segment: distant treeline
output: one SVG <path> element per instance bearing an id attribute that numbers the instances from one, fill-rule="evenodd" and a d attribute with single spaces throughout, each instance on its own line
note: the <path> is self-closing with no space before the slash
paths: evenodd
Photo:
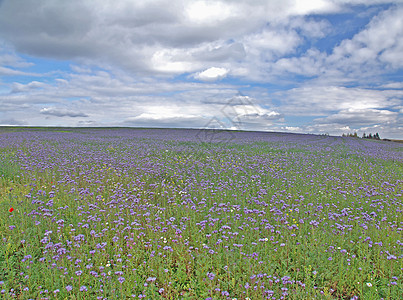
<path id="1" fill-rule="evenodd" d="M 368 135 L 365 133 L 364 132 L 362 138 L 365 139 L 373 139 L 380 140 L 380 137 L 378 133 L 373 134 L 373 136 L 370 132 Z M 343 137 L 352 137 L 359 138 L 358 134 L 356 133 L 358 132 L 353 132 L 355 133 L 342 134 Z"/>

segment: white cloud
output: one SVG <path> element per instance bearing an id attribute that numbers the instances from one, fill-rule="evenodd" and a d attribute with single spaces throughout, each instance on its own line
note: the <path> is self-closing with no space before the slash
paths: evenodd
<path id="1" fill-rule="evenodd" d="M 302 0 L 295 0 L 293 4 L 291 5 L 290 9 L 292 13 L 300 15 L 312 14 L 321 13 L 337 12 L 341 9 L 340 5 L 339 5 L 333 1 L 321 0 L 308 0 L 310 1 Z"/>
<path id="2" fill-rule="evenodd" d="M 321 118 L 315 119 L 315 123 L 320 124 L 338 124 L 342 125 L 344 124 L 353 127 L 357 127 L 380 124 L 386 124 L 395 123 L 398 117 L 398 113 L 387 110 L 371 109 L 345 109 L 347 110 L 342 110 L 325 118 Z"/>
<path id="3" fill-rule="evenodd" d="M 403 91 L 399 90 L 378 90 L 358 88 L 350 88 L 335 86 L 305 86 L 303 87 L 291 89 L 284 92 L 277 92 L 275 97 L 282 100 L 282 113 L 289 115 L 308 115 L 315 116 L 326 115 L 332 112 L 337 111 L 351 109 L 380 109 L 398 105 L 402 102 L 399 98 L 403 97 Z"/>
<path id="4" fill-rule="evenodd" d="M 248 52 L 252 53 L 256 52 L 262 55 L 267 56 L 266 51 L 270 51 L 269 54 L 274 54 L 279 56 L 294 52 L 296 48 L 302 41 L 298 34 L 293 30 L 288 31 L 284 29 L 278 28 L 265 28 L 264 30 L 258 33 L 249 35 L 244 39 L 244 43 Z"/>
<path id="5" fill-rule="evenodd" d="M 391 83 L 384 84 L 380 86 L 380 88 L 395 89 L 403 89 L 403 82 L 389 82 Z"/>
<path id="6" fill-rule="evenodd" d="M 227 75 L 229 71 L 227 69 L 223 68 L 212 67 L 196 74 L 194 77 L 197 79 L 204 81 L 213 81 L 218 80 L 223 78 Z"/>
<path id="7" fill-rule="evenodd" d="M 188 19 L 188 22 L 192 23 L 194 22 L 204 24 L 218 23 L 223 21 L 229 18 L 238 16 L 240 14 L 239 10 L 237 6 L 230 3 L 223 2 L 217 1 L 216 2 L 210 1 L 193 1 L 189 3 L 185 9 L 185 12 Z"/>
<path id="8" fill-rule="evenodd" d="M 353 70 L 359 72 L 361 67 L 366 66 L 366 70 L 372 67 L 379 67 L 379 63 L 385 63 L 392 68 L 398 68 L 403 66 L 403 62 L 401 58 L 403 55 L 403 7 L 395 7 L 383 12 L 373 18 L 366 28 L 357 34 L 351 39 L 342 41 L 340 45 L 334 49 L 333 54 L 329 57 L 329 61 L 338 67 L 348 70 Z"/>
<path id="9" fill-rule="evenodd" d="M 250 1 L 244 0 L 235 2 L 221 1 L 191 1 L 181 0 L 125 1 L 106 0 L 95 4 L 90 0 L 57 2 L 46 0 L 35 1 L 26 0 L 23 7 L 14 1 L 5 0 L 0 11 L 0 36 L 20 52 L 36 56 L 75 60 L 105 67 L 109 66 L 123 68 L 137 74 L 173 74 L 202 71 L 208 61 L 215 60 L 223 63 L 247 58 L 245 62 L 255 64 L 248 69 L 252 72 L 263 61 L 271 57 L 277 57 L 294 52 L 296 47 L 303 41 L 295 29 L 301 30 L 303 35 L 322 38 L 328 25 L 325 21 L 315 21 L 303 18 L 304 15 L 320 12 L 338 12 L 340 7 L 332 1 Z M 239 69 L 245 66 L 233 66 Z M 210 53 L 205 52 L 210 47 Z"/>
<path id="10" fill-rule="evenodd" d="M 55 116 L 60 117 L 74 117 L 72 118 L 79 117 L 88 117 L 88 115 L 84 113 L 67 109 L 66 108 L 48 107 L 41 109 L 40 112 L 42 114 Z"/>
<path id="11" fill-rule="evenodd" d="M 306 53 L 301 56 L 297 57 L 286 58 L 282 58 L 276 61 L 273 66 L 273 71 L 279 74 L 290 73 L 306 76 L 318 76 L 326 71 L 325 63 L 326 55 L 315 49 L 309 49 Z"/>

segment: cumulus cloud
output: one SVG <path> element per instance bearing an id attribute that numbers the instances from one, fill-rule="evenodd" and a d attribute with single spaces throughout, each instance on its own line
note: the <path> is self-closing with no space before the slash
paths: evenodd
<path id="1" fill-rule="evenodd" d="M 23 84 L 16 82 L 15 81 L 12 85 L 12 89 L 11 91 L 12 93 L 25 92 L 36 89 L 40 89 L 46 86 L 46 84 L 42 82 L 36 81 L 32 81 L 27 84 Z"/>
<path id="2" fill-rule="evenodd" d="M 403 55 L 403 22 L 402 18 L 403 12 L 403 6 L 397 6 L 387 10 L 374 17 L 365 29 L 356 34 L 353 38 L 342 41 L 341 44 L 334 49 L 332 54 L 329 58 L 329 63 L 333 63 L 336 67 L 352 71 L 358 71 L 353 68 L 360 68 L 359 73 L 364 66 L 366 71 L 369 68 L 378 67 L 381 62 L 392 68 L 398 68 L 403 66 L 401 58 Z"/>
<path id="3" fill-rule="evenodd" d="M 51 107 L 47 107 L 40 110 L 41 115 L 42 114 L 60 117 L 74 117 L 72 118 L 79 117 L 88 117 L 88 115 L 84 113 L 70 110 L 63 108 Z"/>
<path id="4" fill-rule="evenodd" d="M 379 90 L 359 88 L 351 88 L 336 86 L 308 86 L 296 88 L 281 92 L 276 92 L 276 98 L 280 99 L 283 103 L 282 109 L 285 113 L 293 115 L 307 115 L 318 116 L 341 110 L 353 109 L 357 110 L 362 109 L 378 109 L 396 106 L 400 104 L 403 96 L 403 91 L 399 90 Z"/>
<path id="5" fill-rule="evenodd" d="M 212 67 L 196 74 L 194 77 L 197 79 L 204 81 L 213 81 L 224 78 L 228 73 L 229 72 L 227 69 L 223 68 Z"/>
<path id="6" fill-rule="evenodd" d="M 395 123 L 399 113 L 387 110 L 371 109 L 348 109 L 346 110 L 342 110 L 335 114 L 329 116 L 325 118 L 321 118 L 315 119 L 315 123 L 320 124 L 334 124 L 336 123 L 342 125 L 344 124 L 348 126 L 356 128 L 357 127 L 380 124 L 386 124 Z"/>
<path id="7" fill-rule="evenodd" d="M 293 0 L 281 1 L 179 1 L 156 0 L 152 1 L 118 1 L 106 0 L 95 4 L 91 1 L 66 1 L 62 3 L 46 0 L 26 0 L 22 7 L 18 2 L 7 0 L 2 3 L 0 14 L 0 36 L 11 43 L 19 52 L 42 57 L 50 57 L 58 59 L 73 59 L 81 62 L 111 64 L 134 72 L 149 73 L 175 73 L 202 71 L 205 62 L 213 60 L 218 61 L 239 60 L 249 55 L 254 56 L 254 48 L 270 52 L 275 55 L 291 54 L 302 41 L 296 30 L 300 30 L 306 35 L 319 37 L 323 36 L 327 26 L 326 22 L 302 18 L 305 14 L 338 12 L 342 6 L 331 1 L 297 1 Z M 298 17 L 290 24 L 286 19 L 294 16 Z M 213 49 L 208 53 L 203 50 L 214 44 Z M 231 45 L 226 44 L 231 40 L 236 42 Z"/>
<path id="8" fill-rule="evenodd" d="M 357 127 L 381 126 L 385 131 L 398 132 L 392 128 L 400 128 L 403 92 L 399 79 L 384 81 L 383 76 L 401 74 L 403 52 L 402 1 L 372 0 L 349 0 L 221 1 L 153 0 L 149 1 L 109 0 L 95 3 L 90 0 L 78 1 L 25 0 L 23 5 L 17 1 L 5 0 L 0 3 L 0 75 L 6 78 L 0 82 L 0 107 L 3 112 L 12 113 L 16 120 L 24 120 L 33 125 L 49 125 L 54 119 L 71 126 L 104 126 L 120 124 L 136 124 L 181 127 L 187 124 L 197 127 L 215 117 L 228 127 L 241 123 L 251 129 L 320 132 L 336 132 Z M 349 35 L 335 42 L 338 32 L 328 14 L 350 13 L 357 9 L 368 22 Z M 70 70 L 37 74 L 34 63 L 28 61 L 31 56 L 71 62 Z M 309 124 L 284 124 L 288 116 L 295 117 L 318 118 Z M 245 91 L 257 100 L 236 94 L 237 90 Z M 374 4 L 374 13 L 368 13 L 365 8 Z M 323 45 L 328 39 L 333 42 L 324 50 Z"/>

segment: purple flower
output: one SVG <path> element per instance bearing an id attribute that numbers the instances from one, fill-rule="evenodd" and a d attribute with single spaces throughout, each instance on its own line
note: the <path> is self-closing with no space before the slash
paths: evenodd
<path id="1" fill-rule="evenodd" d="M 81 276 L 82 272 L 80 269 L 79 271 L 77 271 L 75 272 L 77 276 Z"/>
<path id="2" fill-rule="evenodd" d="M 87 287 L 85 286 L 81 286 L 80 289 L 81 292 L 86 291 L 88 291 Z"/>
<path id="3" fill-rule="evenodd" d="M 119 277 L 118 280 L 121 284 L 125 281 L 125 278 L 123 277 Z"/>
<path id="4" fill-rule="evenodd" d="M 215 278 L 215 274 L 213 273 L 208 272 L 207 275 L 208 279 L 213 280 Z"/>
<path id="5" fill-rule="evenodd" d="M 71 285 L 67 285 L 69 286 L 66 286 L 66 289 L 69 293 L 72 289 L 72 286 Z"/>

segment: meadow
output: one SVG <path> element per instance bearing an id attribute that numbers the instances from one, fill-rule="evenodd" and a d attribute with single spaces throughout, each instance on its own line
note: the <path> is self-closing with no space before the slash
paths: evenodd
<path id="1" fill-rule="evenodd" d="M 403 292 L 403 144 L 353 138 L 274 133 L 152 129 L 39 129 L 2 129 L 0 134 L 0 298 L 6 299 L 401 299 Z"/>

